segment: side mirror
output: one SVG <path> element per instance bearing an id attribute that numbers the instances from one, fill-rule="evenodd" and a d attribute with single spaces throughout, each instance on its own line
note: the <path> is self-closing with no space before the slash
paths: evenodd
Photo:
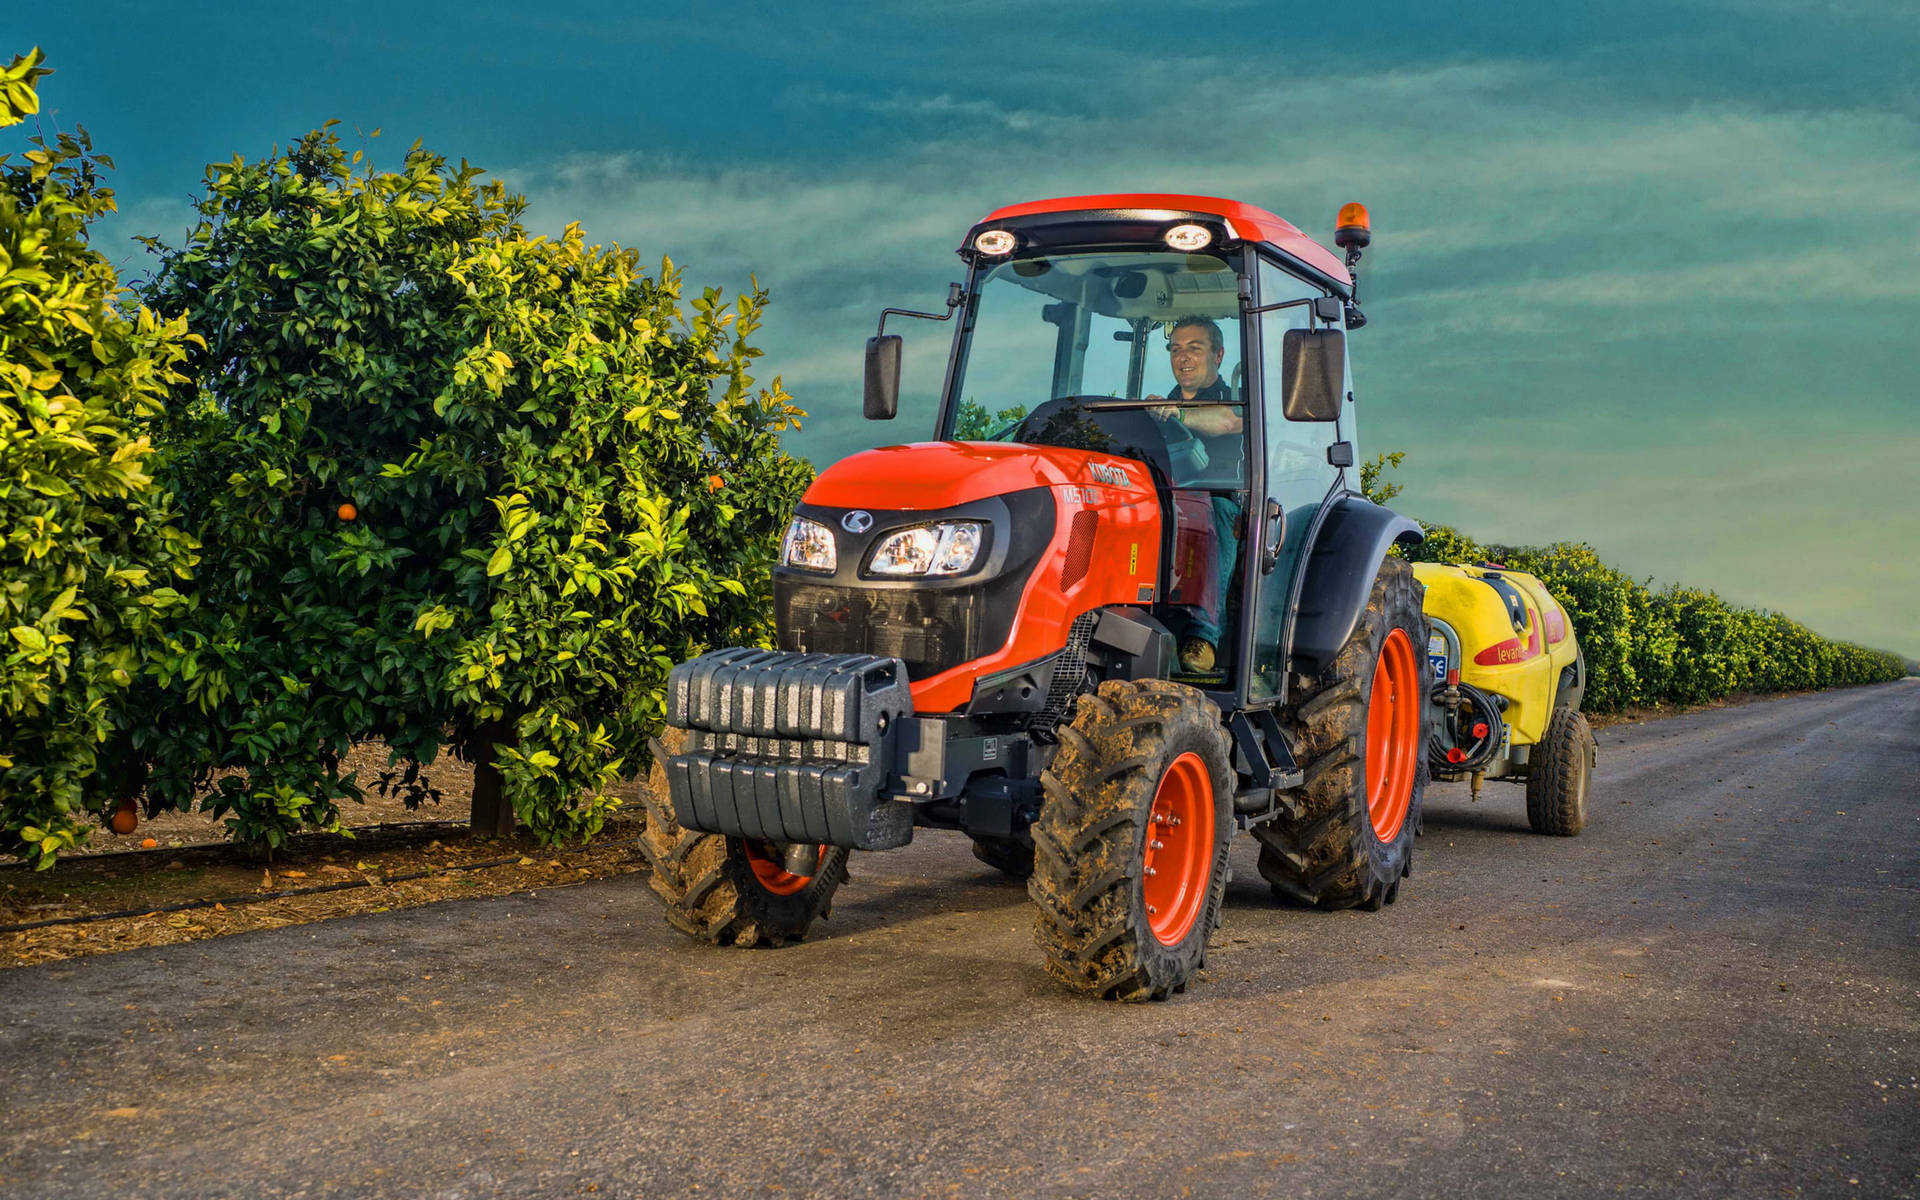
<path id="1" fill-rule="evenodd" d="M 897 416 L 903 339 L 898 335 L 881 335 L 867 339 L 865 357 L 865 374 L 863 407 L 865 418 L 873 420 L 891 420 Z"/>
<path id="2" fill-rule="evenodd" d="M 1337 421 L 1344 393 L 1344 334 L 1336 329 L 1288 329 L 1283 336 L 1280 390 L 1283 415 L 1287 420 L 1325 422 Z"/>

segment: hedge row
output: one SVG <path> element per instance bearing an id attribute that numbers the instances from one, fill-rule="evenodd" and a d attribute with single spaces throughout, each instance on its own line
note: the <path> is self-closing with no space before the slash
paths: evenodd
<path id="1" fill-rule="evenodd" d="M 1450 527 L 1425 524 L 1428 539 L 1410 555 L 1414 560 L 1458 564 L 1497 563 L 1538 576 L 1569 612 L 1590 671 L 1584 706 L 1593 712 L 1709 701 L 1735 694 L 1805 690 L 1894 680 L 1907 673 L 1907 664 L 1897 654 L 1826 639 L 1782 614 L 1733 606 L 1711 591 L 1676 585 L 1657 590 L 1605 562 L 1586 544 L 1558 543 L 1542 548 L 1483 545 Z"/>

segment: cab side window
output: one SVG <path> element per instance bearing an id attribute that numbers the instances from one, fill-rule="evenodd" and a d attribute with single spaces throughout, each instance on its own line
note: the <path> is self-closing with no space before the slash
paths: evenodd
<path id="1" fill-rule="evenodd" d="M 1295 573 L 1302 568 L 1305 538 L 1314 515 L 1340 474 L 1327 460 L 1328 447 L 1339 438 L 1340 423 L 1290 421 L 1283 416 L 1279 399 L 1285 331 L 1311 327 L 1311 305 L 1299 304 L 1260 314 L 1261 368 L 1265 399 L 1266 496 L 1284 515 L 1285 534 L 1273 569 L 1261 579 L 1250 690 L 1255 697 L 1278 695 L 1284 646 L 1286 606 Z M 1262 307 L 1294 300 L 1308 300 L 1325 294 L 1323 289 L 1294 276 L 1264 258 L 1259 261 L 1257 303 Z"/>

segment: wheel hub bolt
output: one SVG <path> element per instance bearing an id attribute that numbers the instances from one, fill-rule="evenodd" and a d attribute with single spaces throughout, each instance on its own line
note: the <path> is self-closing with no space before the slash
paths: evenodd
<path id="1" fill-rule="evenodd" d="M 1154 840 L 1150 842 L 1150 847 L 1153 849 L 1160 849 L 1164 847 L 1164 843 L 1159 840 Z"/>
<path id="2" fill-rule="evenodd" d="M 1149 866 L 1144 869 L 1144 874 L 1147 876 L 1156 876 L 1157 874 L 1156 870 L 1153 867 Z"/>

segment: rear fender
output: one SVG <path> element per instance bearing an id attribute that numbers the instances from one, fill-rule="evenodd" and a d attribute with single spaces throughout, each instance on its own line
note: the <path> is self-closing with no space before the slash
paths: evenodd
<path id="1" fill-rule="evenodd" d="M 1366 605 L 1382 561 L 1395 543 L 1416 544 L 1424 537 L 1418 523 L 1354 494 L 1336 499 L 1317 529 L 1302 581 L 1290 645 L 1292 670 L 1313 675 L 1326 666 L 1348 639 Z"/>

